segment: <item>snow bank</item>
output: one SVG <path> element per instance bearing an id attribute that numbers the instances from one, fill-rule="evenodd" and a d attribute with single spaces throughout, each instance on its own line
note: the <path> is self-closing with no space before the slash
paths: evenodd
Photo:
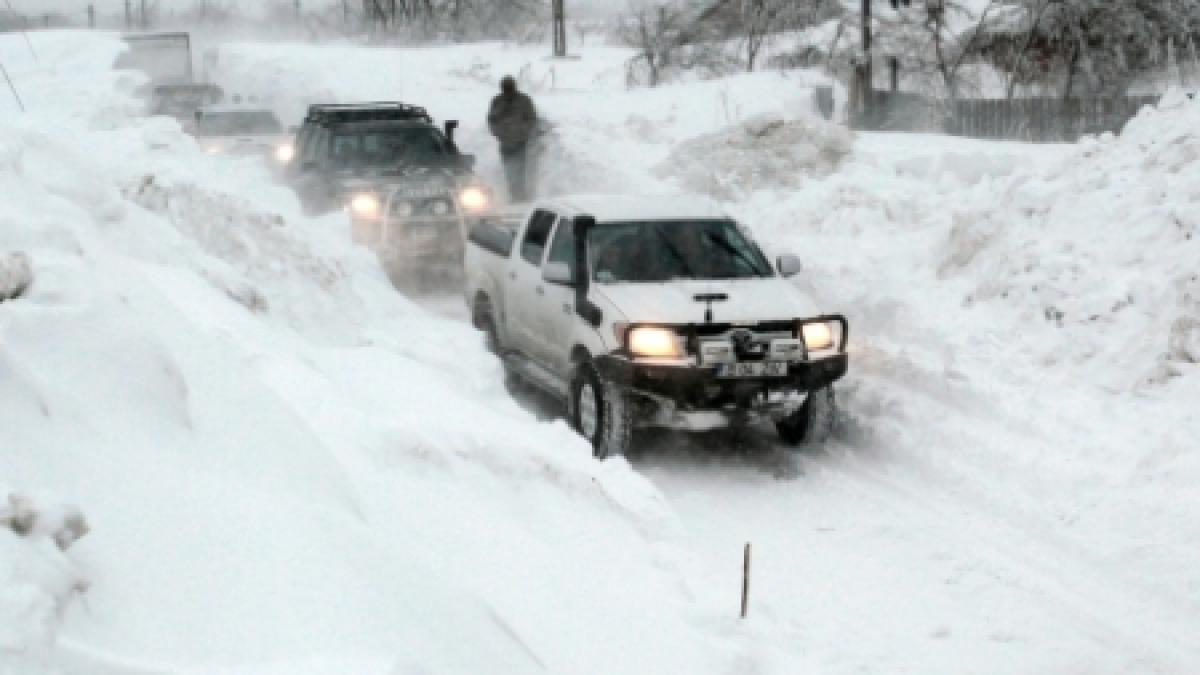
<path id="1" fill-rule="evenodd" d="M 1001 302 L 1019 309 L 1022 321 L 1048 323 L 1056 328 L 1053 339 L 1038 350 L 1044 363 L 1051 366 L 1061 360 L 1105 370 L 1101 380 L 1111 387 L 1128 388 L 1141 383 L 1153 383 L 1186 372 L 1177 364 L 1194 362 L 1194 333 L 1198 312 L 1200 243 L 1200 105 L 1176 95 L 1135 118 L 1121 135 L 1088 139 L 1061 161 L 1042 167 L 1026 167 L 1007 180 L 986 183 L 994 198 L 960 209 L 941 251 L 943 276 L 971 278 L 972 287 L 964 302 Z"/>
<path id="2" fill-rule="evenodd" d="M 0 123 L 0 251 L 26 251 L 38 276 L 18 302 L 0 302 L 0 474 L 10 484 L 42 486 L 86 503 L 92 532 L 73 552 L 91 582 L 86 611 L 70 604 L 62 614 L 59 647 L 43 660 L 75 672 L 291 672 L 318 673 L 616 671 L 697 672 L 733 662 L 744 647 L 736 640 L 715 639 L 713 609 L 694 600 L 674 517 L 656 490 L 620 461 L 596 463 L 586 445 L 562 423 L 537 423 L 505 395 L 498 366 L 469 325 L 434 317 L 395 293 L 372 256 L 349 243 L 343 218 L 305 219 L 292 193 L 276 185 L 260 162 L 207 156 L 168 119 L 140 119 L 129 96 L 138 80 L 107 68 L 119 46 L 114 36 L 90 33 L 38 33 L 39 64 L 8 62 L 20 38 L 0 38 L 0 52 L 28 90 L 32 114 Z M 29 601 L 11 631 L 41 640 L 51 600 Z M 0 570 L 35 555 L 9 537 L 0 550 Z M 47 589 L 70 588 L 71 575 L 59 575 Z M 61 564 L 57 549 L 36 553 Z"/>
<path id="3" fill-rule="evenodd" d="M 790 117 L 774 114 L 761 114 L 721 130 L 699 136 L 676 146 L 666 161 L 656 167 L 660 176 L 677 178 L 686 190 L 728 200 L 736 198 L 754 190 L 795 188 L 805 180 L 830 174 L 852 150 L 853 133 L 840 125 L 830 123 L 813 116 Z"/>

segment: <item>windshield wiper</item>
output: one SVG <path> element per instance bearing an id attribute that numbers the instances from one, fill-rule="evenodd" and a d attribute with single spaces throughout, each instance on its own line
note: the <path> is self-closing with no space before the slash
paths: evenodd
<path id="1" fill-rule="evenodd" d="M 747 265 L 753 276 L 764 276 L 757 263 L 723 237 L 711 232 L 707 232 L 703 234 L 707 240 L 715 244 L 725 251 L 732 254 Z M 742 278 L 742 274 L 734 274 L 714 278 L 724 278 L 733 279 Z"/>
<path id="2" fill-rule="evenodd" d="M 694 273 L 682 254 L 678 250 L 663 233 L 661 229 L 656 227 L 655 230 L 656 234 L 666 249 L 679 263 L 682 267 L 683 274 L 688 278 L 694 278 Z"/>

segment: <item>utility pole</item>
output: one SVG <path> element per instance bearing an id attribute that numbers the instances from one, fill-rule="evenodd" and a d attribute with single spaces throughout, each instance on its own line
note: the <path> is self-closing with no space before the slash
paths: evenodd
<path id="1" fill-rule="evenodd" d="M 553 55 L 557 58 L 564 58 L 567 54 L 567 42 L 565 0 L 552 0 L 553 30 Z"/>
<path id="2" fill-rule="evenodd" d="M 872 0 L 862 0 L 862 57 L 863 61 L 860 65 L 861 70 L 862 96 L 861 102 L 864 115 L 870 114 L 873 106 L 873 78 L 872 65 L 873 57 L 872 34 Z"/>

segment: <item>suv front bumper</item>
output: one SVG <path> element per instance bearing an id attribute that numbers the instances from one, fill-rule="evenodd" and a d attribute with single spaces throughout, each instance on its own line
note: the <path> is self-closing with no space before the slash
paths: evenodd
<path id="1" fill-rule="evenodd" d="M 595 363 L 602 378 L 621 387 L 631 394 L 638 406 L 637 422 L 643 426 L 658 426 L 699 431 L 726 426 L 734 422 L 757 418 L 781 419 L 795 412 L 803 403 L 809 393 L 827 386 L 844 376 L 848 369 L 848 354 L 842 353 L 820 359 L 791 363 L 786 377 L 738 378 L 719 378 L 712 367 L 643 364 L 620 356 L 609 355 L 596 358 Z"/>

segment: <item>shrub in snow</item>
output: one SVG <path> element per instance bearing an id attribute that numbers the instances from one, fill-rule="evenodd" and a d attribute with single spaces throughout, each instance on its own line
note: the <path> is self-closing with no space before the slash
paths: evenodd
<path id="1" fill-rule="evenodd" d="M 53 644 L 59 619 L 69 602 L 87 587 L 87 582 L 63 552 L 87 532 L 86 522 L 79 510 L 73 506 L 39 501 L 25 495 L 10 494 L 0 508 L 0 657 L 0 673 L 5 672 L 4 663 L 15 669 L 7 672 L 35 672 L 37 664 Z"/>
<path id="2" fill-rule="evenodd" d="M 806 177 L 827 175 L 837 168 L 852 150 L 854 135 L 844 127 L 813 117 L 786 118 L 776 114 L 763 114 L 718 131 L 696 137 L 677 146 L 666 161 L 655 169 L 660 176 L 677 178 L 688 190 L 708 194 L 720 199 L 734 199 L 747 192 L 762 189 L 797 187 Z"/>
<path id="3" fill-rule="evenodd" d="M 65 550 L 90 530 L 81 511 L 76 507 L 64 504 L 41 504 L 32 497 L 13 493 L 9 495 L 7 504 L 0 506 L 0 527 L 5 527 L 22 536 L 38 536 L 51 538 L 60 550 Z"/>
<path id="4" fill-rule="evenodd" d="M 30 286 L 33 278 L 30 260 L 26 254 L 18 252 L 0 256 L 0 302 L 15 299 L 24 294 Z"/>

